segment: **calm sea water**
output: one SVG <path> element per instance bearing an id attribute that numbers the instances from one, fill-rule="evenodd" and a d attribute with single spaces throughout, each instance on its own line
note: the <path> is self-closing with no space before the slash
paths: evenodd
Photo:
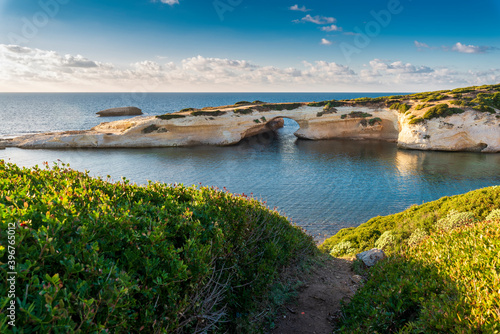
<path id="1" fill-rule="evenodd" d="M 61 160 L 80 170 L 90 170 L 92 175 L 110 176 L 117 181 L 123 176 L 141 185 L 150 180 L 168 183 L 199 184 L 209 186 L 226 187 L 230 192 L 251 194 L 279 210 L 318 239 L 336 233 L 340 228 L 356 226 L 374 216 L 391 214 L 403 210 L 412 205 L 488 186 L 500 184 L 500 154 L 429 152 L 398 150 L 395 144 L 382 142 L 334 140 L 314 141 L 299 140 L 292 134 L 299 126 L 293 121 L 285 119 L 285 127 L 272 136 L 263 135 L 248 139 L 238 145 L 229 147 L 210 147 L 131 149 L 24 150 L 13 148 L 0 150 L 0 158 L 26 166 Z M 95 117 L 95 112 L 111 107 L 133 105 L 140 107 L 148 116 L 174 111 L 187 107 L 199 107 L 229 104 L 242 100 L 260 100 L 272 102 L 308 101 L 386 95 L 382 94 L 323 94 L 273 94 L 269 93 L 219 94 L 172 94 L 139 95 L 125 94 L 0 94 L 0 136 L 6 137 L 23 133 L 85 129 L 111 119 Z"/>

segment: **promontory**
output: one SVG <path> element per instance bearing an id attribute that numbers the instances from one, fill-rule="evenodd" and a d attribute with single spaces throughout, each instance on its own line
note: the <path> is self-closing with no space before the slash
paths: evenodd
<path id="1" fill-rule="evenodd" d="M 83 148 L 162 147 L 204 145 L 233 145 L 248 137 L 275 130 L 283 125 L 283 117 L 295 120 L 300 127 L 295 133 L 298 138 L 316 140 L 342 138 L 383 140 L 396 142 L 401 149 L 489 152 L 500 152 L 500 84 L 413 94 L 372 98 L 360 98 L 349 100 L 333 100 L 317 102 L 273 103 L 241 101 L 231 105 L 198 109 L 187 108 L 177 112 L 156 116 L 141 116 L 123 120 L 102 123 L 88 130 L 33 134 L 0 141 L 0 147 L 16 147 L 28 149 L 43 148 Z"/>

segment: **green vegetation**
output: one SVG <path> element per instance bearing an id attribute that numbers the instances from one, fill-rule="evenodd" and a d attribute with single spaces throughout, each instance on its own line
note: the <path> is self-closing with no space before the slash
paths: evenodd
<path id="1" fill-rule="evenodd" d="M 197 109 L 193 108 L 183 108 L 185 109 L 181 109 L 180 112 L 183 112 L 194 111 Z"/>
<path id="2" fill-rule="evenodd" d="M 163 114 L 165 115 L 160 115 L 155 117 L 164 120 L 176 119 L 181 118 L 185 118 L 186 116 L 187 115 L 171 114 Z"/>
<path id="3" fill-rule="evenodd" d="M 451 108 L 446 104 L 439 104 L 429 109 L 422 117 L 424 119 L 430 119 L 450 116 L 454 114 L 459 114 L 464 112 L 464 110 L 459 108 Z"/>
<path id="4" fill-rule="evenodd" d="M 411 118 L 408 123 L 411 124 L 417 124 L 421 123 L 425 121 L 422 117 L 413 117 L 415 118 Z"/>
<path id="5" fill-rule="evenodd" d="M 483 112 L 487 112 L 493 114 L 497 113 L 496 112 L 492 107 L 485 105 L 477 105 L 479 106 L 474 106 L 473 109 Z"/>
<path id="6" fill-rule="evenodd" d="M 265 102 L 258 100 L 256 100 L 251 103 L 253 104 L 264 104 Z"/>
<path id="7" fill-rule="evenodd" d="M 352 118 L 365 118 L 370 117 L 373 115 L 371 114 L 360 111 L 353 111 L 348 114 L 345 114 L 341 115 L 341 119 Z"/>
<path id="8" fill-rule="evenodd" d="M 451 93 L 456 94 L 462 94 L 466 93 L 475 92 L 475 91 L 477 87 L 475 86 L 471 86 L 473 87 L 459 88 L 451 90 Z"/>
<path id="9" fill-rule="evenodd" d="M 283 103 L 279 104 L 268 104 L 265 106 L 271 110 L 275 110 L 279 111 L 286 110 L 291 110 L 296 109 L 302 106 L 304 104 L 300 103 Z"/>
<path id="10" fill-rule="evenodd" d="M 499 310 L 500 288 L 498 257 L 500 250 L 500 217 L 475 223 L 471 221 L 472 213 L 462 213 L 462 224 L 458 224 L 450 231 L 438 230 L 429 236 L 421 229 L 416 230 L 418 236 L 412 239 L 409 246 L 380 263 L 370 270 L 368 282 L 358 291 L 349 304 L 343 306 L 342 315 L 337 332 L 348 333 L 498 333 L 500 329 L 500 314 Z M 384 233 L 389 245 L 394 245 L 394 240 Z"/>
<path id="11" fill-rule="evenodd" d="M 234 113 L 239 114 L 250 114 L 255 110 L 252 108 L 246 108 L 242 109 L 237 109 L 233 110 Z"/>
<path id="12" fill-rule="evenodd" d="M 355 104 L 364 105 L 374 103 L 386 102 L 388 99 L 392 99 L 394 97 L 392 96 L 390 97 L 381 97 L 371 98 L 367 97 L 357 98 L 349 101 L 351 101 L 355 103 Z M 399 98 L 399 95 L 398 97 L 395 98 Z"/>
<path id="13" fill-rule="evenodd" d="M 60 166 L 27 169 L 0 160 L 0 230 L 6 232 L 10 226 L 15 228 L 16 243 L 17 327 L 19 333 L 100 333 L 153 332 L 158 333 L 193 332 L 253 332 L 259 321 L 269 289 L 278 276 L 280 269 L 300 254 L 313 252 L 314 246 L 311 239 L 275 211 L 269 210 L 256 200 L 204 187 L 169 186 L 157 183 L 141 186 L 131 185 L 127 179 L 114 183 Z M 8 233 L 0 233 L 0 278 L 5 283 L 8 266 Z M 0 333 L 8 333 L 6 313 L 7 303 L 7 283 L 0 284 Z"/>
<path id="14" fill-rule="evenodd" d="M 421 104 L 415 105 L 414 109 L 417 110 L 421 110 L 425 108 L 432 106 L 429 104 L 423 103 L 425 104 Z"/>
<path id="15" fill-rule="evenodd" d="M 381 124 L 382 122 L 382 120 L 380 118 L 376 117 L 371 119 L 368 122 L 369 125 L 372 126 L 376 124 Z"/>
<path id="16" fill-rule="evenodd" d="M 325 252 L 329 252 L 338 244 L 346 241 L 350 242 L 355 252 L 349 253 L 352 254 L 370 249 L 374 247 L 375 243 L 382 234 L 387 231 L 392 231 L 396 239 L 395 251 L 399 249 L 416 229 L 420 228 L 427 232 L 436 230 L 436 224 L 439 219 L 447 217 L 452 210 L 458 210 L 461 212 L 469 212 L 479 219 L 484 219 L 493 209 L 500 209 L 500 186 L 496 186 L 473 191 L 465 194 L 451 197 L 444 197 L 439 200 L 412 207 L 403 212 L 392 215 L 381 217 L 374 217 L 367 222 L 355 228 L 349 228 L 340 230 L 337 234 L 327 239 L 319 248 Z"/>
<path id="17" fill-rule="evenodd" d="M 212 117 L 225 115 L 227 113 L 224 111 L 218 110 L 214 110 L 216 111 L 195 111 L 191 112 L 191 115 L 196 116 L 212 116 Z"/>
<path id="18" fill-rule="evenodd" d="M 234 105 L 236 106 L 241 105 L 252 104 L 251 102 L 247 101 L 238 101 L 240 102 L 236 102 Z"/>
<path id="19" fill-rule="evenodd" d="M 474 103 L 478 103 L 481 107 L 481 105 L 488 106 L 493 108 L 500 109 L 500 93 L 479 93 L 474 100 L 471 101 Z"/>
<path id="20" fill-rule="evenodd" d="M 340 102 L 334 99 L 330 100 L 329 100 L 317 102 L 312 102 L 307 104 L 307 106 L 316 107 L 322 107 L 328 105 L 326 104 L 330 104 L 330 107 L 337 107 L 342 106 L 345 104 L 342 102 Z"/>
<path id="21" fill-rule="evenodd" d="M 397 110 L 401 113 L 404 113 L 408 111 L 408 110 L 412 107 L 408 105 L 403 103 L 395 103 L 391 105 L 390 105 L 389 109 Z"/>
<path id="22" fill-rule="evenodd" d="M 447 93 L 450 91 L 446 90 L 442 90 L 444 91 L 426 92 L 409 95 L 407 96 L 408 98 L 418 100 L 422 102 L 426 102 L 437 101 L 442 100 L 447 98 L 447 96 L 442 94 L 443 93 Z"/>
<path id="23" fill-rule="evenodd" d="M 141 132 L 145 134 L 155 132 L 159 129 L 161 129 L 156 125 L 153 124 L 143 129 L 142 130 Z"/>
<path id="24" fill-rule="evenodd" d="M 258 119 L 257 119 L 252 120 L 256 123 L 260 123 L 262 122 Z"/>

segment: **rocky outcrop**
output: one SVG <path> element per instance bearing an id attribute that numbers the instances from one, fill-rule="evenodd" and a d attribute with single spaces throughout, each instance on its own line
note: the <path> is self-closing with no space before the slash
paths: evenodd
<path id="1" fill-rule="evenodd" d="M 121 107 L 117 108 L 113 108 L 100 111 L 95 114 L 99 115 L 101 117 L 109 117 L 124 116 L 139 115 L 143 115 L 142 110 L 136 107 Z"/>
<path id="2" fill-rule="evenodd" d="M 398 147 L 407 149 L 430 150 L 455 151 L 490 152 L 500 152 L 500 122 L 498 115 L 485 112 L 477 111 L 473 109 L 468 109 L 464 113 L 452 115 L 445 118 L 438 118 L 426 121 L 416 124 L 410 124 L 407 117 L 401 116 L 400 123 L 400 132 L 398 138 Z"/>
<path id="3" fill-rule="evenodd" d="M 117 147 L 156 147 L 210 145 L 233 145 L 245 138 L 271 131 L 283 126 L 283 118 L 294 119 L 300 127 L 294 134 L 300 138 L 314 140 L 342 138 L 353 139 L 371 139 L 397 142 L 399 147 L 407 149 L 488 152 L 500 152 L 500 114 L 497 109 L 474 104 L 473 97 L 482 98 L 488 94 L 472 92 L 465 102 L 466 107 L 458 108 L 453 107 L 457 102 L 446 96 L 426 93 L 427 98 L 424 104 L 413 95 L 370 99 L 366 98 L 348 101 L 328 101 L 317 103 L 285 103 L 281 104 L 254 102 L 238 103 L 232 106 L 197 109 L 189 108 L 177 113 L 148 117 L 138 117 L 112 122 L 105 122 L 89 130 L 28 135 L 8 140 L 0 140 L 0 147 L 43 148 L 67 148 L 90 147 L 108 148 Z M 440 99 L 435 102 L 428 102 L 429 97 Z"/>
<path id="4" fill-rule="evenodd" d="M 164 116 L 163 118 L 153 117 L 137 117 L 130 119 L 103 123 L 87 131 L 37 134 L 18 137 L 4 145 L 25 148 L 123 147 L 154 147 L 208 145 L 233 145 L 245 138 L 273 130 L 283 125 L 283 117 L 295 120 L 301 128 L 294 134 L 298 137 L 311 140 L 339 138 L 397 140 L 398 130 L 398 118 L 394 112 L 383 109 L 374 109 L 351 106 L 338 107 L 337 112 L 318 116 L 324 107 L 311 107 L 304 103 L 291 110 L 272 110 L 273 105 L 269 104 L 270 108 L 252 109 L 251 105 L 243 112 L 237 108 L 231 108 L 209 112 L 187 112 Z M 347 117 L 354 111 L 370 112 L 370 116 L 360 117 Z"/>

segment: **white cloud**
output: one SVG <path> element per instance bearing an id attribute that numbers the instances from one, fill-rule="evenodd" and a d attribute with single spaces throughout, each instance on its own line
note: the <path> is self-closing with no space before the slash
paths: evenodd
<path id="1" fill-rule="evenodd" d="M 337 25 L 332 24 L 332 25 L 322 27 L 321 30 L 327 32 L 339 31 L 338 32 L 342 31 L 342 28 L 337 26 Z"/>
<path id="2" fill-rule="evenodd" d="M 298 4 L 296 4 L 288 8 L 293 11 L 299 11 L 304 12 L 311 11 L 311 9 L 307 9 L 305 6 L 299 7 Z"/>
<path id="3" fill-rule="evenodd" d="M 467 53 L 471 54 L 484 53 L 491 50 L 493 48 L 491 47 L 485 46 L 481 46 L 467 45 L 457 42 L 452 48 L 451 50 L 454 51 L 461 53 Z"/>
<path id="4" fill-rule="evenodd" d="M 474 54 L 479 54 L 494 51 L 499 49 L 497 47 L 489 46 L 482 46 L 468 45 L 457 42 L 456 44 L 450 47 L 448 46 L 443 46 L 440 48 L 444 51 L 452 51 L 461 53 Z M 439 48 L 431 46 L 425 43 L 419 42 L 415 40 L 414 43 L 415 46 L 420 49 L 424 49 L 425 48 L 435 50 Z"/>
<path id="5" fill-rule="evenodd" d="M 320 44 L 325 45 L 332 45 L 332 42 L 324 38 L 323 39 L 322 37 L 321 42 Z"/>
<path id="6" fill-rule="evenodd" d="M 167 4 L 171 6 L 176 5 L 174 4 L 179 4 L 179 1 L 177 0 L 160 0 L 161 3 Z"/>
<path id="7" fill-rule="evenodd" d="M 429 45 L 428 45 L 424 43 L 419 42 L 415 40 L 414 43 L 417 48 L 430 48 Z"/>
<path id="8" fill-rule="evenodd" d="M 327 24 L 331 24 L 336 22 L 336 19 L 332 17 L 326 17 L 317 15 L 315 16 L 314 17 L 308 14 L 306 16 L 299 20 L 294 20 L 293 22 L 297 23 L 304 22 L 308 22 L 320 25 Z"/>
<path id="9" fill-rule="evenodd" d="M 374 59 L 359 69 L 333 62 L 321 61 L 301 63 L 297 66 L 284 68 L 255 64 L 245 60 L 205 57 L 201 55 L 184 59 L 179 62 L 140 61 L 123 67 L 88 59 L 80 55 L 62 55 L 54 51 L 0 44 L 0 91 L 113 91 L 117 92 L 144 91 L 216 91 L 221 92 L 244 91 L 414 91 L 450 88 L 471 85 L 489 84 L 500 82 L 500 68 L 474 72 L 470 71 L 462 72 L 444 67 L 432 67 L 395 60 Z M 330 41 L 324 39 L 321 43 L 327 45 Z"/>

